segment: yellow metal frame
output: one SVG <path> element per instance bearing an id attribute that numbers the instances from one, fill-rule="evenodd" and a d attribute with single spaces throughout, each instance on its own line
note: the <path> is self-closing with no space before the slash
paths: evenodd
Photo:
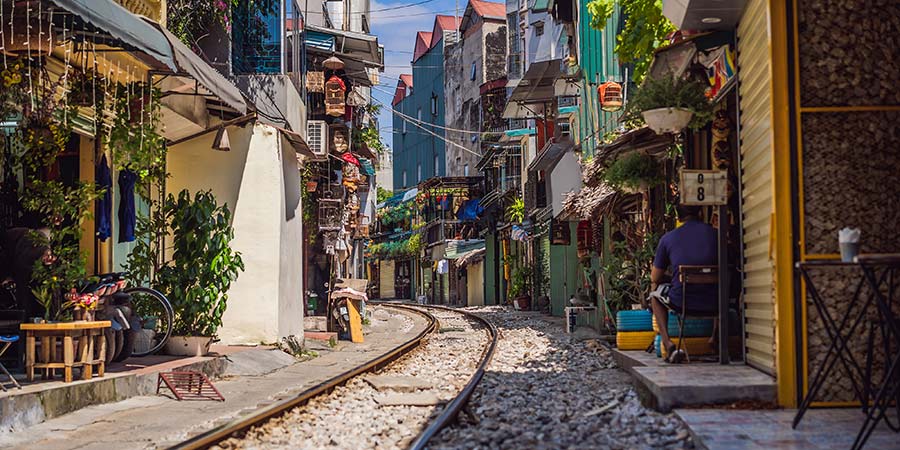
<path id="1" fill-rule="evenodd" d="M 803 127 L 802 114 L 832 113 L 878 112 L 900 111 L 900 105 L 825 106 L 803 106 L 800 94 L 801 73 L 800 75 L 799 20 L 798 1 L 793 1 L 792 6 L 793 17 L 791 29 L 794 36 L 793 45 L 793 64 L 795 69 L 792 81 L 795 94 L 792 100 L 795 112 L 793 119 L 796 126 L 796 138 L 795 143 L 797 151 L 796 158 L 798 186 L 797 194 L 798 208 L 799 255 L 800 261 L 821 260 L 840 260 L 840 254 L 833 253 L 819 254 L 806 252 L 804 180 L 803 173 Z M 806 299 L 807 291 L 805 281 L 801 280 L 800 293 L 802 297 L 801 306 L 801 335 L 802 391 L 804 395 L 808 390 L 809 377 L 808 334 L 807 324 L 808 312 Z M 810 403 L 815 407 L 858 407 L 861 403 L 857 401 L 823 401 Z M 772 8 L 773 52 L 773 65 L 775 62 L 774 58 L 777 30 L 788 29 L 777 26 L 775 9 L 783 9 L 786 13 L 786 8 L 778 8 L 779 1 L 770 1 Z M 783 125 L 788 131 L 790 123 L 773 120 L 775 124 Z M 782 380 L 779 380 L 779 401 L 781 401 L 782 387 Z M 773 113 L 777 117 L 780 112 L 776 109 Z M 776 77 L 773 81 L 773 90 L 775 89 Z M 782 175 L 776 171 L 776 176 Z M 790 328 L 794 328 L 791 322 Z M 783 19 L 778 17 L 778 21 Z"/>

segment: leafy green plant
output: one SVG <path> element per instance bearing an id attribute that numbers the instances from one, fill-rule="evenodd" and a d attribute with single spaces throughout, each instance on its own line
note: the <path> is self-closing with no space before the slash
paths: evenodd
<path id="1" fill-rule="evenodd" d="M 667 35 L 675 30 L 674 25 L 662 14 L 662 0 L 591 0 L 586 6 L 591 16 L 591 28 L 601 31 L 608 26 L 609 18 L 613 15 L 617 2 L 621 9 L 621 13 L 624 17 L 624 25 L 617 35 L 615 51 L 620 63 L 634 65 L 633 81 L 639 82 L 643 79 L 649 68 L 654 52 L 664 41 Z"/>
<path id="2" fill-rule="evenodd" d="M 506 220 L 512 223 L 520 223 L 524 221 L 525 215 L 525 209 L 524 200 L 521 198 L 516 198 L 507 208 L 505 212 Z"/>
<path id="3" fill-rule="evenodd" d="M 615 242 L 611 252 L 605 257 L 606 262 L 602 265 L 602 272 L 606 275 L 607 285 L 606 292 L 607 302 L 614 311 L 629 309 L 632 304 L 640 302 L 649 293 L 651 265 L 659 239 L 658 235 L 650 233 L 637 248 L 632 248 L 624 241 Z"/>
<path id="4" fill-rule="evenodd" d="M 23 194 L 23 208 L 44 217 L 44 225 L 49 231 L 49 236 L 33 230 L 27 238 L 37 247 L 42 247 L 51 251 L 52 258 L 48 261 L 39 258 L 34 264 L 32 274 L 32 294 L 44 308 L 46 320 L 57 318 L 62 311 L 61 307 L 64 294 L 87 278 L 86 254 L 80 250 L 79 241 L 82 223 L 91 216 L 93 202 L 103 193 L 93 184 L 80 184 L 74 187 L 68 187 L 57 181 L 44 181 L 34 180 Z"/>
<path id="5" fill-rule="evenodd" d="M 620 157 L 607 168 L 604 173 L 604 179 L 610 185 L 619 189 L 632 190 L 637 190 L 649 188 L 662 184 L 665 180 L 661 173 L 661 168 L 658 162 L 652 157 L 639 152 L 632 152 Z"/>
<path id="6" fill-rule="evenodd" d="M 529 295 L 533 270 L 532 266 L 528 265 L 522 265 L 515 268 L 512 272 L 509 287 L 509 298 L 516 298 L 522 296 Z"/>
<path id="7" fill-rule="evenodd" d="M 393 196 L 393 192 L 390 191 L 380 186 L 377 186 L 377 193 L 376 202 L 380 204 L 388 200 Z"/>
<path id="8" fill-rule="evenodd" d="M 168 175 L 166 171 L 166 150 L 165 139 L 160 133 L 160 92 L 142 83 L 133 83 L 129 86 L 118 85 L 113 105 L 114 115 L 111 128 L 107 137 L 107 143 L 112 152 L 113 160 L 120 168 L 130 168 L 139 176 L 139 185 L 147 186 L 163 184 Z M 149 198 L 149 192 L 139 188 L 137 192 L 145 198 Z"/>
<path id="9" fill-rule="evenodd" d="M 222 323 L 222 317 L 226 309 L 229 287 L 245 267 L 240 254 L 229 247 L 234 235 L 231 223 L 231 212 L 226 205 L 219 206 L 210 191 L 197 192 L 193 198 L 187 190 L 182 190 L 177 197 L 169 195 L 164 206 L 165 215 L 171 235 L 172 259 L 157 272 L 156 286 L 168 295 L 175 311 L 174 334 L 192 336 L 214 336 Z"/>
<path id="10" fill-rule="evenodd" d="M 387 149 L 381 138 L 380 134 L 377 127 L 370 125 L 370 126 L 356 130 L 353 134 L 353 140 L 357 143 L 365 143 L 365 145 L 377 155 L 382 155 Z"/>
<path id="11" fill-rule="evenodd" d="M 700 129 L 712 120 L 714 114 L 712 105 L 706 96 L 706 91 L 708 84 L 692 79 L 684 79 L 665 75 L 658 79 L 648 78 L 635 92 L 626 108 L 626 117 L 637 119 L 643 111 L 661 108 L 683 108 L 691 111 L 693 115 L 688 125 L 692 129 Z"/>

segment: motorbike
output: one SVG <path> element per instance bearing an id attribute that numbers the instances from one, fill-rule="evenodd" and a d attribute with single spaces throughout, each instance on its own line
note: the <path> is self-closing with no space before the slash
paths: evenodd
<path id="1" fill-rule="evenodd" d="M 95 320 L 110 321 L 111 325 L 105 332 L 105 336 L 107 343 L 106 362 L 120 362 L 130 357 L 134 349 L 134 344 L 142 325 L 140 318 L 135 313 L 132 303 L 132 296 L 124 291 L 126 286 L 125 273 L 111 273 L 100 275 L 98 281 L 88 283 L 78 290 L 78 294 L 95 294 L 99 299 Z"/>

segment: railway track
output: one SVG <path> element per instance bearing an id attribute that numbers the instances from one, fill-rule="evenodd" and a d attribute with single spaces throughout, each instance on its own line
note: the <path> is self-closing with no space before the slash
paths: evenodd
<path id="1" fill-rule="evenodd" d="M 278 447 L 282 441 L 287 449 L 299 442 L 313 442 L 302 434 L 312 429 L 317 432 L 337 433 L 333 428 L 360 418 L 346 419 L 350 415 L 361 416 L 359 423 L 384 421 L 384 417 L 375 417 L 379 409 L 388 410 L 390 419 L 408 414 L 408 419 L 398 419 L 402 432 L 395 430 L 382 430 L 383 438 L 391 442 L 378 440 L 375 444 L 379 447 L 421 449 L 441 430 L 453 421 L 468 401 L 482 377 L 496 347 L 498 332 L 495 326 L 485 319 L 469 312 L 430 305 L 415 305 L 396 303 L 375 303 L 381 306 L 424 315 L 428 325 L 413 338 L 390 351 L 366 363 L 338 375 L 292 397 L 195 436 L 170 448 L 181 450 L 212 448 L 261 448 Z M 413 407 L 378 407 L 368 385 L 359 376 L 376 370 L 425 378 L 434 377 L 444 401 L 442 407 L 420 410 Z M 466 351 L 476 339 L 480 344 Z M 485 333 L 468 333 L 473 330 L 483 330 Z M 346 405 L 347 411 L 335 412 Z M 436 364 L 432 371 L 428 364 Z M 401 435 L 417 432 L 409 436 Z"/>

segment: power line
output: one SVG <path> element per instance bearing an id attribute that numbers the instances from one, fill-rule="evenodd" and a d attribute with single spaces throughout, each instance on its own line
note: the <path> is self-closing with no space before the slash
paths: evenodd
<path id="1" fill-rule="evenodd" d="M 397 115 L 408 122 L 417 127 L 448 144 L 455 146 L 464 151 L 472 154 L 480 158 L 484 156 L 479 153 L 475 152 L 465 147 L 447 139 L 437 134 L 432 131 L 427 129 L 421 125 L 419 125 L 417 120 L 398 111 L 391 109 L 392 113 Z M 374 101 L 380 104 L 384 107 L 387 106 L 382 102 L 373 98 Z"/>
<path id="2" fill-rule="evenodd" d="M 474 134 L 480 135 L 482 133 L 481 131 L 467 130 L 457 129 L 446 127 L 423 121 L 419 119 L 410 119 L 420 123 L 428 125 L 432 127 L 448 131 L 463 133 Z M 372 88 L 386 94 L 393 95 L 386 91 L 381 89 L 377 89 L 374 85 Z"/>

